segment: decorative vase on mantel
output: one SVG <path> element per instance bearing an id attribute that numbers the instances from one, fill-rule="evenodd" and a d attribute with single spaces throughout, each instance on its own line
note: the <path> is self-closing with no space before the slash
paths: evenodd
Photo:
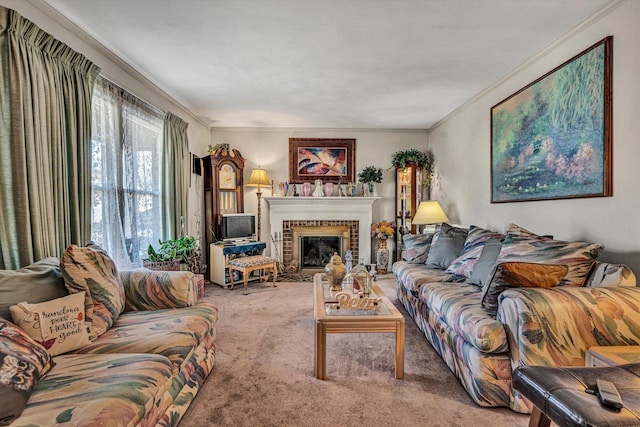
<path id="1" fill-rule="evenodd" d="M 390 254 L 389 250 L 387 247 L 387 239 L 380 239 L 376 241 L 378 242 L 376 250 L 376 272 L 379 274 L 387 274 Z"/>
<path id="2" fill-rule="evenodd" d="M 375 182 L 368 182 L 366 183 L 367 187 L 367 196 L 372 197 L 378 197 L 377 188 L 377 187 Z"/>

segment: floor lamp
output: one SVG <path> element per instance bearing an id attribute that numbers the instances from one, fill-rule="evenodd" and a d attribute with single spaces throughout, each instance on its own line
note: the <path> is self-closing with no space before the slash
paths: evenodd
<path id="1" fill-rule="evenodd" d="M 259 167 L 253 169 L 249 180 L 246 185 L 249 186 L 258 188 L 257 193 L 257 198 L 258 202 L 257 207 L 257 241 L 260 241 L 261 219 L 261 187 L 266 186 L 272 185 L 267 176 L 266 170 Z"/>
<path id="2" fill-rule="evenodd" d="M 432 200 L 427 201 L 422 201 L 418 207 L 415 215 L 412 220 L 412 225 L 429 225 L 438 224 L 449 221 L 438 201 Z"/>

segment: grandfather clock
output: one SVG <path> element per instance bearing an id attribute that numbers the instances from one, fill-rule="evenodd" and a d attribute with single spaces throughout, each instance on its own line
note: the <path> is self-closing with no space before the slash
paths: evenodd
<path id="1" fill-rule="evenodd" d="M 232 150 L 224 146 L 217 149 L 210 155 L 203 158 L 205 225 L 205 247 L 206 259 L 209 260 L 209 245 L 217 241 L 221 235 L 221 219 L 223 214 L 244 212 L 243 171 L 245 160 L 237 149 Z"/>

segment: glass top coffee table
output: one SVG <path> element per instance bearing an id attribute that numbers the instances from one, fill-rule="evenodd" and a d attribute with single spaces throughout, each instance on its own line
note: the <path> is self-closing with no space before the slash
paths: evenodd
<path id="1" fill-rule="evenodd" d="M 315 338 L 314 352 L 315 372 L 317 379 L 326 379 L 326 334 L 331 333 L 383 333 L 394 332 L 396 337 L 395 350 L 395 378 L 401 380 L 404 376 L 404 347 L 405 321 L 402 315 L 376 285 L 373 284 L 371 297 L 380 298 L 379 309 L 351 309 L 337 308 L 338 304 L 336 298 L 337 292 L 331 291 L 325 275 L 321 272 L 314 275 L 314 304 Z M 346 292 L 354 297 L 358 297 L 349 290 Z"/>

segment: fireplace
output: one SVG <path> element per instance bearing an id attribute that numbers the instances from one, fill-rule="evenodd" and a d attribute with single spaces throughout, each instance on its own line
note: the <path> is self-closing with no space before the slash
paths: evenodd
<path id="1" fill-rule="evenodd" d="M 267 196 L 262 198 L 269 204 L 269 221 L 271 240 L 270 253 L 274 256 L 279 257 L 285 265 L 290 265 L 294 258 L 294 248 L 293 227 L 349 227 L 349 242 L 342 241 L 346 248 L 351 249 L 354 263 L 361 259 L 366 264 L 370 264 L 371 254 L 371 239 L 372 205 L 380 197 L 281 197 Z"/>
<path id="2" fill-rule="evenodd" d="M 351 227 L 346 225 L 342 226 L 321 225 L 319 226 L 304 226 L 298 225 L 291 227 L 291 242 L 292 244 L 291 259 L 297 259 L 301 270 L 307 272 L 323 270 L 325 265 L 329 262 L 332 255 L 337 252 L 342 258 L 347 250 L 351 250 Z"/>

